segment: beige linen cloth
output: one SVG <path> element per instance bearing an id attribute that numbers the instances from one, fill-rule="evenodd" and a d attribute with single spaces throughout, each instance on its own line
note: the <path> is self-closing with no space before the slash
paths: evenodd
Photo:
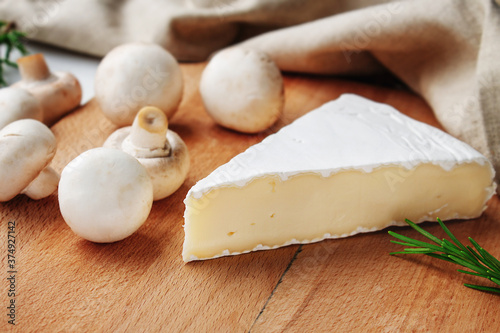
<path id="1" fill-rule="evenodd" d="M 94 55 L 103 55 L 116 45 L 131 41 L 149 41 L 159 43 L 172 52 L 180 61 L 197 61 L 206 59 L 213 51 L 245 39 L 242 45 L 268 52 L 282 70 L 324 74 L 366 74 L 389 70 L 425 99 L 433 109 L 438 119 L 451 134 L 467 142 L 491 159 L 500 178 L 500 0 L 419 0 L 395 1 L 339 0 L 335 1 L 307 0 L 174 0 L 84 0 L 0 0 L 0 19 L 13 20 L 34 39 L 51 44 Z"/>

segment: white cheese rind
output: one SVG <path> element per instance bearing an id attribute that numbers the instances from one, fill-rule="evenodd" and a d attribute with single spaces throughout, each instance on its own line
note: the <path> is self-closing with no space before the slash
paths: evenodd
<path id="1" fill-rule="evenodd" d="M 421 165 L 436 165 L 447 173 L 458 166 L 471 164 L 483 166 L 490 178 L 485 182 L 484 196 L 476 200 L 476 205 L 470 214 L 456 214 L 440 201 L 439 205 L 430 206 L 430 210 L 413 217 L 418 222 L 435 218 L 442 208 L 446 214 L 446 218 L 474 218 L 485 209 L 484 205 L 494 192 L 495 186 L 493 182 L 494 171 L 487 159 L 468 145 L 433 127 L 416 121 L 404 115 L 387 105 L 376 103 L 354 95 L 344 95 L 337 100 L 330 102 L 300 118 L 215 170 L 212 174 L 197 183 L 189 192 L 185 200 L 186 236 L 183 255 L 185 261 L 213 258 L 259 250 L 270 249 L 292 244 L 316 242 L 328 238 L 346 237 L 358 233 L 379 230 L 391 225 L 402 225 L 402 221 L 388 218 L 372 227 L 355 226 L 349 231 L 336 234 L 324 233 L 315 235 L 312 239 L 303 239 L 299 241 L 295 238 L 266 245 L 259 244 L 237 251 L 231 251 L 222 244 L 220 250 L 217 254 L 198 256 L 192 253 L 196 247 L 203 247 L 192 242 L 197 236 L 190 235 L 190 218 L 204 213 L 204 206 L 210 203 L 212 193 L 217 194 L 218 190 L 226 188 L 243 188 L 257 180 L 275 177 L 283 183 L 296 176 L 314 174 L 326 178 L 350 170 L 368 174 L 386 167 L 397 167 L 401 170 L 412 170 Z M 402 172 L 392 170 L 396 177 Z M 446 188 L 446 184 L 440 186 Z"/>
<path id="2" fill-rule="evenodd" d="M 195 184 L 187 195 L 198 199 L 206 192 L 216 187 L 231 186 L 243 186 L 253 179 L 272 174 L 285 180 L 294 175 L 306 172 L 315 172 L 325 177 L 342 170 L 360 169 L 369 172 L 374 168 L 383 165 L 399 165 L 409 169 L 423 163 L 433 163 L 449 171 L 454 165 L 473 161 L 482 164 L 488 162 L 485 157 L 465 143 L 436 128 L 408 117 L 388 105 L 374 102 L 356 95 L 345 94 L 338 99 L 325 104 L 319 108 L 299 118 L 289 125 L 238 155 Z"/>

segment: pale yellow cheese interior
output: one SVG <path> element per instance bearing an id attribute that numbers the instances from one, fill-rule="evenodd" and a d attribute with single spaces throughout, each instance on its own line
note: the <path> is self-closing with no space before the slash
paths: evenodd
<path id="1" fill-rule="evenodd" d="M 398 166 L 380 167 L 369 173 L 360 170 L 342 171 L 325 178 L 315 173 L 298 174 L 282 182 L 278 176 L 257 178 L 243 187 L 220 187 L 206 193 L 199 200 L 189 196 L 186 200 L 185 225 L 186 236 L 183 253 L 184 260 L 202 259 L 250 251 L 264 247 L 276 247 L 296 242 L 305 243 L 328 238 L 343 237 L 359 232 L 378 230 L 390 225 L 403 222 L 405 218 L 415 221 L 458 218 L 470 218 L 479 216 L 492 192 L 492 172 L 489 164 L 464 163 L 447 172 L 439 166 L 425 163 L 410 170 Z"/>

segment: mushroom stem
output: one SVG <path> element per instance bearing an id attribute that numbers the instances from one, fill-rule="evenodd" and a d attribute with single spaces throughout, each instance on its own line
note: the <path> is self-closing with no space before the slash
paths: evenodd
<path id="1" fill-rule="evenodd" d="M 31 55 L 22 57 L 17 60 L 17 61 L 22 79 L 28 81 L 41 81 L 50 78 L 51 74 L 49 69 L 44 58 L 43 54 L 39 53 Z"/>
<path id="2" fill-rule="evenodd" d="M 168 128 L 168 121 L 165 113 L 158 108 L 149 106 L 141 109 L 133 123 L 131 131 L 131 140 L 134 145 L 138 147 L 152 149 L 165 147 L 167 142 L 166 135 Z"/>
<path id="3" fill-rule="evenodd" d="M 50 167 L 45 167 L 40 173 L 21 193 L 26 195 L 34 200 L 38 200 L 46 197 L 54 193 L 58 186 L 59 180 L 59 175 L 54 169 Z"/>
<path id="4" fill-rule="evenodd" d="M 168 121 L 164 112 L 158 108 L 149 106 L 141 109 L 137 115 L 132 125 L 130 135 L 123 143 L 122 149 L 137 158 L 145 158 L 164 157 L 170 155 L 170 145 L 166 137 L 168 129 Z"/>

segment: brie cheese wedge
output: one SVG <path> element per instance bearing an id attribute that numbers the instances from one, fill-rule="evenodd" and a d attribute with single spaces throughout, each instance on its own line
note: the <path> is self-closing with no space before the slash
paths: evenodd
<path id="1" fill-rule="evenodd" d="M 375 231 L 393 225 L 404 225 L 405 218 L 418 222 L 437 219 L 468 219 L 481 215 L 489 198 L 495 193 L 494 171 L 489 161 L 473 148 L 438 129 L 405 116 L 390 106 L 377 103 L 355 95 L 345 95 L 306 114 L 218 168 L 191 188 L 185 200 L 185 239 L 182 253 L 184 261 L 206 259 L 280 247 L 292 244 L 317 242 L 324 239 L 350 236 L 357 233 Z"/>

